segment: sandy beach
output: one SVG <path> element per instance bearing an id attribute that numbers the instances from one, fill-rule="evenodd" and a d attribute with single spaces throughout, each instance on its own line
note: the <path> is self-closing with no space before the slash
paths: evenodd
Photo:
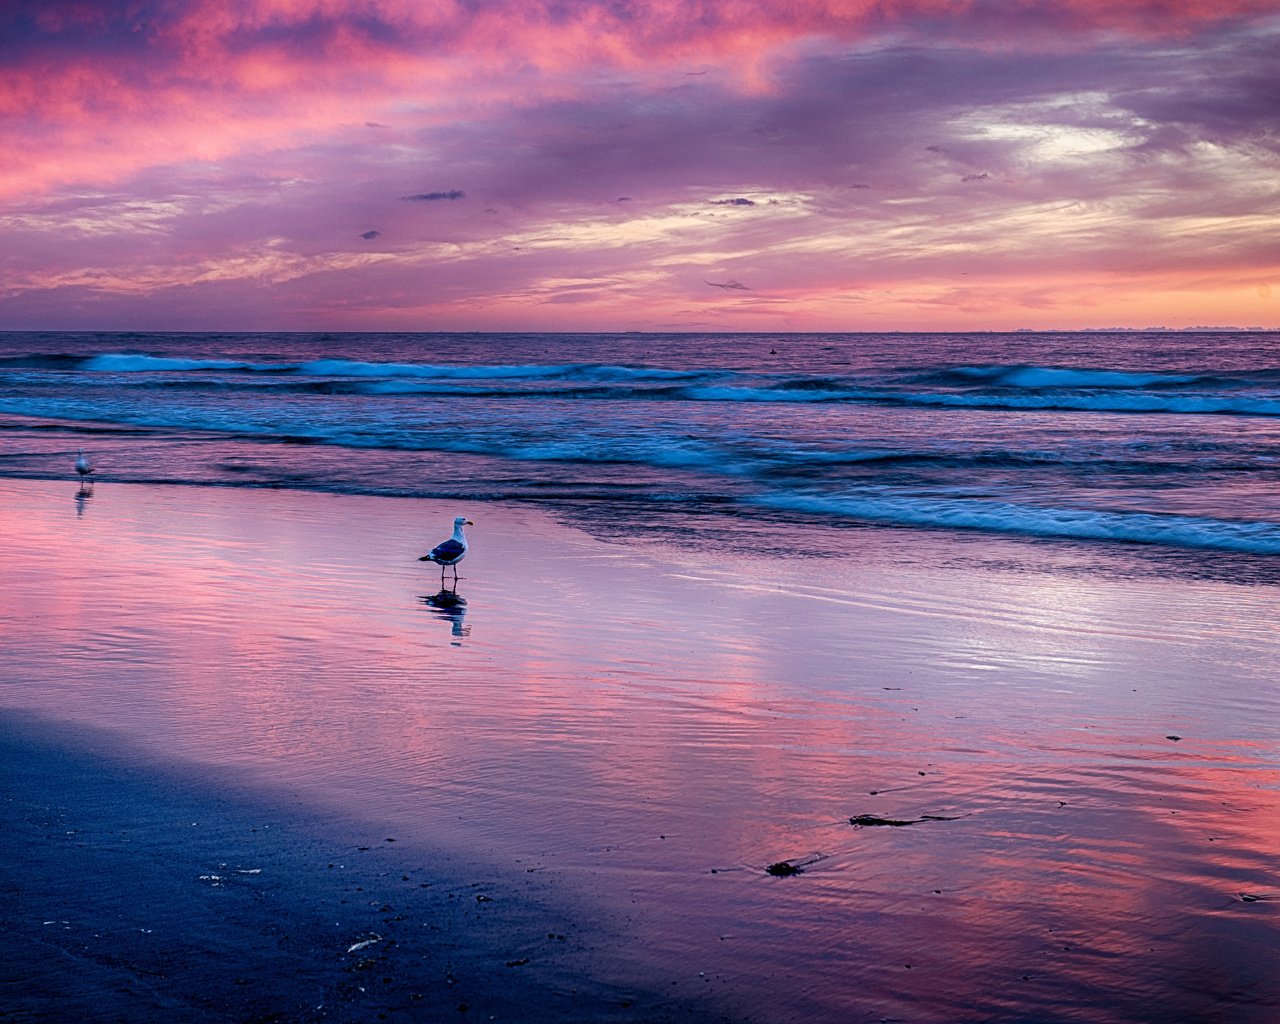
<path id="1" fill-rule="evenodd" d="M 99 484 L 90 498 L 71 482 L 0 480 L 7 587 L 3 595 L 4 933 L 8 1019 L 162 1020 L 1011 1020 L 1064 1021 L 1271 1020 L 1280 1000 L 1277 919 L 1274 585 L 1239 586 L 1237 555 L 1202 557 L 1186 572 L 1168 551 L 911 530 L 860 530 L 760 519 L 725 536 L 689 515 L 683 540 L 613 512 L 256 490 Z M 476 522 L 456 595 L 440 595 L 438 569 L 415 562 L 463 512 Z M 783 861 L 801 873 L 769 875 Z"/>
<path id="2" fill-rule="evenodd" d="M 265 791 L 229 773 L 162 760 L 140 751 L 119 734 L 66 726 L 20 713 L 5 713 L 2 724 L 5 878 L 0 958 L 5 963 L 4 1016 L 7 1020 L 155 1021 L 483 1020 L 721 1020 L 698 995 L 647 991 L 614 967 L 626 955 L 627 937 L 609 933 L 557 888 L 522 872 L 377 831 L 372 824 L 324 814 L 283 792 Z"/>

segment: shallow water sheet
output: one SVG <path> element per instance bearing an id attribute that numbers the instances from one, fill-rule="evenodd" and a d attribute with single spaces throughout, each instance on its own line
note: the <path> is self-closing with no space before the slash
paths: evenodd
<path id="1" fill-rule="evenodd" d="M 495 878 L 528 874 L 616 942 L 580 968 L 736 1021 L 1274 1021 L 1280 1012 L 1280 918 L 1277 813 L 1276 587 L 1259 574 L 1246 586 L 1193 551 L 1157 571 L 1149 556 L 1031 539 L 779 522 L 743 524 L 744 545 L 699 536 L 694 517 L 642 532 L 581 505 L 556 508 L 288 492 L 100 483 L 88 497 L 72 482 L 0 480 L 4 708 L 113 732 L 163 761 L 238 774 L 315 812 L 364 823 L 397 858 L 438 850 Z M 475 521 L 456 592 L 415 559 L 446 536 L 457 513 Z M 537 972 L 539 956 L 514 949 L 494 969 Z M 487 912 L 469 889 L 470 914 Z"/>

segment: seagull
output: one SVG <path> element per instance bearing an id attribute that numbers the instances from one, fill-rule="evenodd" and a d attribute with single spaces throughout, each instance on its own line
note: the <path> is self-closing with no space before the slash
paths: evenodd
<path id="1" fill-rule="evenodd" d="M 75 462 L 75 469 L 80 476 L 82 480 L 88 477 L 94 470 L 89 461 L 82 448 L 79 448 L 77 458 Z"/>
<path id="2" fill-rule="evenodd" d="M 463 516 L 457 516 L 454 521 L 454 531 L 452 537 L 438 545 L 429 554 L 419 557 L 419 561 L 433 561 L 442 565 L 441 582 L 443 587 L 445 567 L 453 566 L 454 571 L 454 583 L 458 579 L 456 565 L 466 556 L 468 545 L 463 530 L 464 525 L 475 525 Z"/>

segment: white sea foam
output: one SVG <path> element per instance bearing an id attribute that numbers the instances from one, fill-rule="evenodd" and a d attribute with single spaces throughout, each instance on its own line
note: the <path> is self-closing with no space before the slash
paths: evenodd
<path id="1" fill-rule="evenodd" d="M 1091 369 L 1076 369 L 1030 366 L 993 366 L 989 367 L 960 367 L 948 372 L 953 375 L 971 378 L 991 386 L 1034 388 L 1135 388 L 1158 384 L 1169 385 L 1190 383 L 1202 378 L 1192 376 Z"/>
<path id="2" fill-rule="evenodd" d="M 115 353 L 105 353 L 87 359 L 80 366 L 81 370 L 104 372 L 152 372 L 210 370 L 251 370 L 264 371 L 281 369 L 274 364 L 256 364 L 242 361 L 222 359 L 198 359 L 155 357 L 139 354 Z"/>
<path id="3" fill-rule="evenodd" d="M 686 379 L 706 376 L 703 371 L 681 371 L 656 368 L 616 366 L 591 364 L 462 366 L 452 365 L 370 363 L 341 360 L 319 360 L 298 365 L 298 372 L 318 376 L 350 376 L 484 379 L 535 379 L 564 378 L 609 381 Z"/>
<path id="4" fill-rule="evenodd" d="M 1125 391 L 1082 394 L 1050 390 L 1042 392 L 1018 395 L 920 393 L 883 396 L 904 404 L 983 408 L 1044 409 L 1114 412 L 1280 416 L 1280 394 L 1165 394 L 1136 391 Z"/>
<path id="5" fill-rule="evenodd" d="M 907 524 L 984 530 L 1055 537 L 1222 549 L 1263 554 L 1280 554 L 1280 523 L 1221 520 L 1202 517 L 1115 512 L 1077 508 L 1054 508 L 988 500 L 933 498 L 880 494 L 816 494 L 791 492 L 760 495 L 756 502 L 774 507 Z"/>
<path id="6" fill-rule="evenodd" d="M 208 370 L 300 374 L 312 376 L 498 380 L 502 379 L 531 380 L 560 378 L 605 381 L 683 380 L 706 377 L 706 371 L 671 370 L 658 367 L 637 367 L 582 363 L 548 365 L 528 364 L 506 365 L 458 365 L 368 362 L 342 359 L 325 359 L 294 363 L 257 363 L 239 360 L 160 357 L 133 353 L 104 353 L 87 359 L 79 365 L 81 370 L 119 373 L 174 372 Z"/>
<path id="7" fill-rule="evenodd" d="M 1166 393 L 1125 390 L 1075 392 L 1051 388 L 1023 393 L 957 392 L 908 392 L 885 389 L 849 388 L 790 390 L 741 386 L 699 386 L 680 389 L 680 394 L 692 400 L 715 402 L 778 403 L 814 403 L 848 401 L 913 405 L 988 408 L 1066 410 L 1112 412 L 1280 416 L 1280 393 Z"/>

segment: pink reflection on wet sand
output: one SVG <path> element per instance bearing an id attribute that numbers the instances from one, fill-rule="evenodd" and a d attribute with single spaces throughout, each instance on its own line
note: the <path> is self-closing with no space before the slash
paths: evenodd
<path id="1" fill-rule="evenodd" d="M 3 480 L 5 704 L 121 730 L 172 757 L 241 767 L 321 803 L 393 823 L 406 842 L 417 835 L 561 874 L 625 923 L 653 984 L 715 984 L 726 1013 L 778 1021 L 862 1019 L 1095 1021 L 1272 1020 L 1280 999 L 1276 902 L 1240 897 L 1279 890 L 1274 684 L 1276 592 L 1219 583 L 1049 571 L 1027 541 L 898 531 L 830 532 L 827 558 L 780 559 L 684 545 L 602 541 L 533 509 L 290 493 L 101 485 L 77 518 L 73 484 Z M 438 580 L 414 561 L 460 511 L 476 521 L 459 588 L 467 630 L 421 598 L 438 595 Z M 914 824 L 854 827 L 849 818 L 865 814 Z M 804 872 L 771 878 L 763 868 L 786 859 Z"/>

